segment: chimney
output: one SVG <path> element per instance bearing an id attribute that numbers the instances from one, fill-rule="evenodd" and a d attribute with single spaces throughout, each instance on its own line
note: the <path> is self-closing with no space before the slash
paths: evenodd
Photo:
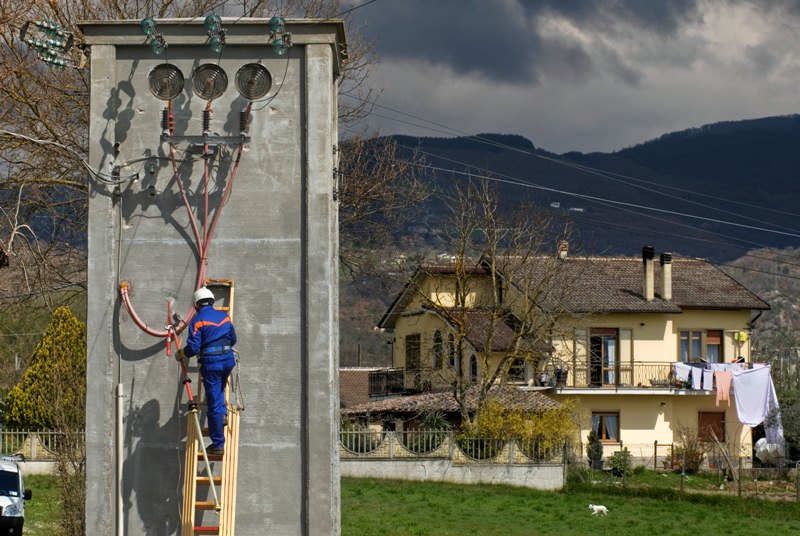
<path id="1" fill-rule="evenodd" d="M 643 295 L 647 302 L 654 300 L 654 265 L 653 261 L 654 257 L 654 247 L 649 245 L 642 248 L 642 256 L 644 264 L 644 286 Z"/>
<path id="2" fill-rule="evenodd" d="M 662 298 L 667 301 L 671 301 L 672 297 L 672 254 L 665 252 L 660 255 L 660 259 L 662 280 Z"/>
<path id="3" fill-rule="evenodd" d="M 558 242 L 558 258 L 560 259 L 564 259 L 567 257 L 568 251 L 568 242 L 564 240 Z"/>

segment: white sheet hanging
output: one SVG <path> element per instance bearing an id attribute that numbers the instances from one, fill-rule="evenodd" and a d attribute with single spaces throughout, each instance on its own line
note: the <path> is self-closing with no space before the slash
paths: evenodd
<path id="1" fill-rule="evenodd" d="M 757 368 L 733 372 L 733 385 L 734 395 L 738 417 L 741 423 L 752 427 L 763 423 L 771 414 L 775 414 L 774 422 L 764 423 L 768 443 L 783 445 L 783 432 L 778 411 L 779 407 L 777 398 L 771 376 L 771 366 L 765 366 Z"/>

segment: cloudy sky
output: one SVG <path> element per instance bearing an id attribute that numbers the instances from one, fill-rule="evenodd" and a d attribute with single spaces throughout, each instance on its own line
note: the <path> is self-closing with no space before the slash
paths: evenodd
<path id="1" fill-rule="evenodd" d="M 715 122 L 797 113 L 800 108 L 800 0 L 376 0 L 353 11 L 348 32 L 360 32 L 377 43 L 381 61 L 371 76 L 370 84 L 382 90 L 369 123 L 360 126 L 386 134 L 399 133 L 430 136 L 451 136 L 489 132 L 522 134 L 538 147 L 558 153 L 570 151 L 613 151 L 652 139 L 665 133 Z M 365 0 L 349 0 L 349 6 L 365 5 Z"/>

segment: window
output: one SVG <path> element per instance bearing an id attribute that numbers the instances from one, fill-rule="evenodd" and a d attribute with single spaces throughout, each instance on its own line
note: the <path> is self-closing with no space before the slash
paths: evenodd
<path id="1" fill-rule="evenodd" d="M 405 337 L 405 366 L 406 370 L 413 371 L 419 370 L 420 366 L 421 338 L 419 334 L 410 334 Z"/>
<path id="2" fill-rule="evenodd" d="M 592 427 L 598 438 L 604 442 L 620 442 L 619 423 L 619 412 L 593 412 L 592 417 Z"/>
<path id="3" fill-rule="evenodd" d="M 448 335 L 448 366 L 455 369 L 456 363 L 456 358 L 455 339 L 452 333 Z"/>
<path id="4" fill-rule="evenodd" d="M 478 379 L 478 361 L 476 356 L 472 353 L 470 360 L 470 380 L 473 384 L 477 383 Z"/>
<path id="5" fill-rule="evenodd" d="M 708 330 L 706 333 L 706 360 L 711 363 L 718 363 L 722 362 L 722 330 Z"/>
<path id="6" fill-rule="evenodd" d="M 701 440 L 712 442 L 714 437 L 720 442 L 725 442 L 725 412 L 698 412 L 698 435 Z"/>
<path id="7" fill-rule="evenodd" d="M 618 333 L 616 329 L 612 328 L 595 328 L 591 330 L 590 343 L 590 386 L 612 385 L 616 385 L 618 381 L 618 375 L 619 361 L 617 357 L 617 351 Z"/>
<path id="8" fill-rule="evenodd" d="M 512 360 L 512 361 L 508 371 L 508 381 L 513 382 L 526 382 L 526 366 L 525 359 L 520 358 L 516 358 Z"/>
<path id="9" fill-rule="evenodd" d="M 432 360 L 432 369 L 438 369 L 442 368 L 443 362 L 443 340 L 441 331 L 437 329 L 434 333 L 433 337 Z"/>
<path id="10" fill-rule="evenodd" d="M 682 362 L 689 362 L 703 359 L 711 363 L 716 363 L 723 362 L 722 330 L 686 330 L 680 331 L 679 340 L 679 360 Z"/>

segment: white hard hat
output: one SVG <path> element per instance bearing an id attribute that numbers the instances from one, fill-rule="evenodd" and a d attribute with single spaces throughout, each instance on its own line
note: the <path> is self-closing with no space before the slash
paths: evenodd
<path id="1" fill-rule="evenodd" d="M 215 299 L 214 294 L 206 287 L 201 287 L 194 292 L 193 299 L 195 304 L 205 300 L 209 300 L 213 303 Z"/>

